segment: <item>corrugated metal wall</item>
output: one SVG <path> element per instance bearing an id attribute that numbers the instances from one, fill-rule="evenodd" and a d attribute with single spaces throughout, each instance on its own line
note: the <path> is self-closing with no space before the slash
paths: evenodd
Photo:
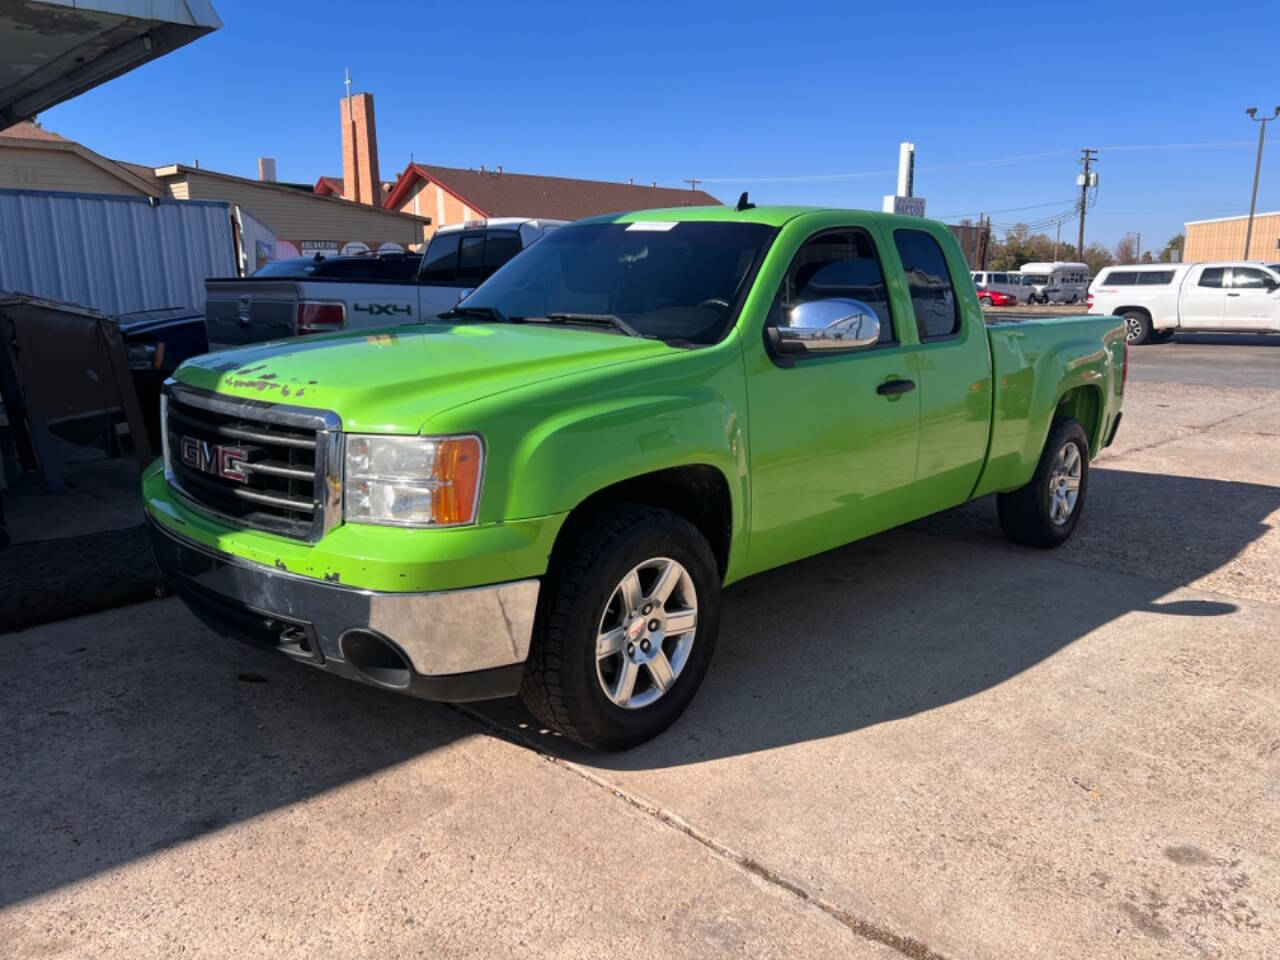
<path id="1" fill-rule="evenodd" d="M 221 202 L 160 200 L 116 196 L 0 189 L 0 289 L 79 304 L 111 315 L 167 307 L 204 308 L 204 279 L 213 276 L 235 276 L 236 270 L 229 205 Z"/>

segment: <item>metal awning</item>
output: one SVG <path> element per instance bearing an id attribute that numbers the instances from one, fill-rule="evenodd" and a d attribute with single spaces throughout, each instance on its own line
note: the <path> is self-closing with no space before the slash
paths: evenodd
<path id="1" fill-rule="evenodd" d="M 209 0 L 0 0 L 0 129 L 28 119 L 57 104 L 220 28 L 222 23 Z"/>

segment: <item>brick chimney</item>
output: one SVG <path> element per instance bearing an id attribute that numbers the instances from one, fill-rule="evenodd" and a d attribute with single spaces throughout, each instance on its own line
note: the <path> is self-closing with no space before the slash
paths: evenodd
<path id="1" fill-rule="evenodd" d="M 367 93 L 358 93 L 341 99 L 341 109 L 344 195 L 346 199 L 371 205 L 381 205 L 380 180 L 378 166 L 373 97 Z"/>

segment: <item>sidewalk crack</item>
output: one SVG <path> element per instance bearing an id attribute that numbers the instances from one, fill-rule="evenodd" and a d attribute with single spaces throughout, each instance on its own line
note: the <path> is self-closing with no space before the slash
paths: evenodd
<path id="1" fill-rule="evenodd" d="M 715 856 L 814 907 L 831 917 L 859 938 L 890 947 L 911 960 L 947 960 L 917 938 L 895 932 L 879 924 L 854 915 L 752 857 L 737 851 L 684 820 L 673 812 L 627 791 L 585 767 L 547 752 L 525 735 L 502 725 L 464 704 L 449 704 L 451 708 L 513 744 L 529 750 L 550 764 L 566 769 L 616 797 L 667 827 L 682 833 L 708 850 Z"/>

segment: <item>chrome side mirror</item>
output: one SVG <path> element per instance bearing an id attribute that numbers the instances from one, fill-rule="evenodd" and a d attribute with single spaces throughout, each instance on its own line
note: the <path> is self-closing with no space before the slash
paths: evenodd
<path id="1" fill-rule="evenodd" d="M 855 350 L 872 346 L 878 342 L 880 334 L 880 323 L 873 309 L 864 302 L 846 298 L 832 298 L 801 303 L 789 310 L 788 325 L 771 328 L 771 338 L 775 347 L 780 353 L 791 354 Z"/>

